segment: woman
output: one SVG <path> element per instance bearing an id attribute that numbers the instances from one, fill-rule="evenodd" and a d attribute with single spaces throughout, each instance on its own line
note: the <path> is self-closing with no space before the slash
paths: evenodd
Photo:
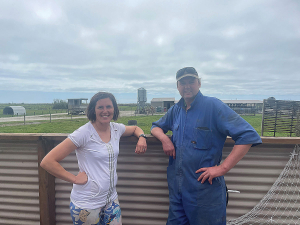
<path id="1" fill-rule="evenodd" d="M 87 108 L 87 116 L 90 121 L 72 133 L 62 142 L 54 148 L 45 156 L 40 165 L 51 174 L 66 181 L 73 183 L 73 187 L 70 198 L 70 210 L 72 219 L 74 224 L 83 225 L 105 224 L 116 225 L 122 224 L 121 219 L 121 211 L 116 190 L 117 176 L 116 171 L 118 152 L 119 154 L 119 143 L 120 137 L 134 135 L 139 138 L 135 151 L 138 154 L 143 153 L 147 150 L 146 138 L 142 129 L 136 126 L 126 126 L 122 124 L 111 122 L 111 120 L 117 120 L 119 112 L 115 98 L 111 93 L 103 92 L 99 92 L 93 96 Z M 78 162 L 79 172 L 77 176 L 65 170 L 58 162 L 62 160 L 75 150 Z"/>

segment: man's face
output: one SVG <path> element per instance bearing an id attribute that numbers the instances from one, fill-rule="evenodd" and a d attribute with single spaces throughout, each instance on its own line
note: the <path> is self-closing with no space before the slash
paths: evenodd
<path id="1" fill-rule="evenodd" d="M 192 101 L 195 97 L 199 91 L 201 84 L 199 79 L 192 77 L 185 77 L 181 79 L 180 79 L 177 84 L 177 88 L 180 94 L 185 100 L 186 101 Z"/>

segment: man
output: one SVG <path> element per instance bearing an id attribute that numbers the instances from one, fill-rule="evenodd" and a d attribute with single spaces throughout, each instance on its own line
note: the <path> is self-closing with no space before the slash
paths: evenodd
<path id="1" fill-rule="evenodd" d="M 224 175 L 239 162 L 248 151 L 252 145 L 256 145 L 261 143 L 261 139 L 253 127 L 221 101 L 215 98 L 205 96 L 199 91 L 201 84 L 197 71 L 192 67 L 186 67 L 179 70 L 176 75 L 177 83 L 177 89 L 182 97 L 179 102 L 170 108 L 166 114 L 152 125 L 151 133 L 162 142 L 162 146 L 165 153 L 170 156 L 167 171 L 170 204 L 167 225 L 221 225 L 226 224 L 226 187 L 223 175 Z M 235 144 L 230 154 L 220 166 L 223 146 L 227 136 L 231 136 Z M 170 129 L 173 133 L 171 140 L 165 135 Z"/>

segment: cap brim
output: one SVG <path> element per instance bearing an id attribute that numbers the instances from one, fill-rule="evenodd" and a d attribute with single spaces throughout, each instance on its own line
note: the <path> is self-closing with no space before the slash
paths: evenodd
<path id="1" fill-rule="evenodd" d="M 182 78 L 190 76 L 189 77 L 199 78 L 199 76 L 194 74 L 186 74 L 182 76 L 177 79 L 177 81 L 181 80 Z"/>

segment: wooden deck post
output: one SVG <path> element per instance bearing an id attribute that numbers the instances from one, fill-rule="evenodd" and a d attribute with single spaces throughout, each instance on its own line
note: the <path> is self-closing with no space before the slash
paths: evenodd
<path id="1" fill-rule="evenodd" d="M 43 225 L 56 225 L 55 202 L 55 177 L 50 174 L 44 170 L 44 169 L 39 166 L 38 168 L 39 180 L 39 194 L 40 216 L 40 224 Z M 54 146 L 54 141 L 48 139 L 44 137 L 39 137 L 38 144 L 38 164 L 40 165 L 40 163 L 43 158 Z"/>

